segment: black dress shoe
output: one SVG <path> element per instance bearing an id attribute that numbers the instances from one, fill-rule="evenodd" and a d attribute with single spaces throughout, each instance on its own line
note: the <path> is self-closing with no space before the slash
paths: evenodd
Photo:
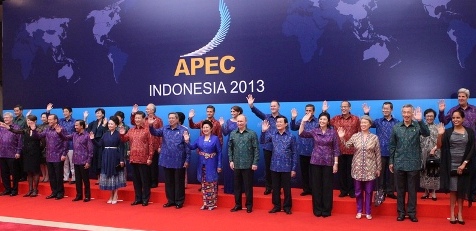
<path id="1" fill-rule="evenodd" d="M 352 193 L 350 194 L 349 195 L 350 198 L 355 198 L 355 196 L 356 198 L 355 193 Z"/>
<path id="2" fill-rule="evenodd" d="M 30 197 L 33 192 L 33 190 L 30 190 L 30 191 L 26 193 L 23 197 Z"/>
<path id="3" fill-rule="evenodd" d="M 290 215 L 291 213 L 292 215 L 292 211 L 290 209 L 288 210 L 284 210 L 286 214 Z"/>
<path id="4" fill-rule="evenodd" d="M 55 199 L 56 200 L 60 200 L 64 198 L 64 196 L 62 195 L 57 195 Z"/>
<path id="5" fill-rule="evenodd" d="M 11 196 L 17 196 L 18 194 L 18 192 L 16 191 L 12 191 L 10 195 Z"/>
<path id="6" fill-rule="evenodd" d="M 345 197 L 349 194 L 341 192 L 338 196 L 339 197 Z"/>
<path id="7" fill-rule="evenodd" d="M 0 193 L 0 196 L 9 195 L 11 194 L 11 191 L 2 191 L 4 192 Z"/>
<path id="8" fill-rule="evenodd" d="M 85 202 L 89 202 L 91 199 L 88 197 L 87 197 L 82 201 Z"/>
<path id="9" fill-rule="evenodd" d="M 393 194 L 386 194 L 386 197 L 393 199 L 397 199 L 397 196 L 396 195 L 392 193 Z"/>
<path id="10" fill-rule="evenodd" d="M 247 213 L 251 213 L 252 212 L 252 208 L 247 208 L 246 212 L 247 210 Z"/>
<path id="11" fill-rule="evenodd" d="M 76 197 L 71 201 L 77 201 L 82 200 L 82 197 Z"/>
<path id="12" fill-rule="evenodd" d="M 272 193 L 272 190 L 271 189 L 267 189 L 264 191 L 264 195 L 268 195 Z"/>
<path id="13" fill-rule="evenodd" d="M 150 187 L 151 188 L 157 188 L 158 186 L 158 184 L 156 183 L 152 183 Z"/>
<path id="14" fill-rule="evenodd" d="M 50 195 L 45 198 L 48 199 L 56 198 L 56 194 L 50 194 Z"/>
<path id="15" fill-rule="evenodd" d="M 302 191 L 304 192 L 300 193 L 300 197 L 301 196 L 311 195 L 311 192 L 306 191 Z"/>
<path id="16" fill-rule="evenodd" d="M 176 204 L 176 209 L 181 209 L 183 206 L 183 204 L 178 204 L 177 206 Z"/>
<path id="17" fill-rule="evenodd" d="M 142 206 L 148 206 L 148 202 L 147 201 L 143 201 L 145 202 L 142 202 Z"/>
<path id="18" fill-rule="evenodd" d="M 282 211 L 278 208 L 273 208 L 273 209 L 268 212 L 270 213 L 276 213 Z"/>
<path id="19" fill-rule="evenodd" d="M 418 218 L 417 220 L 416 216 L 410 216 L 409 219 L 413 222 L 418 222 Z"/>
<path id="20" fill-rule="evenodd" d="M 135 201 L 131 203 L 132 206 L 137 205 L 142 203 L 139 201 Z"/>
<path id="21" fill-rule="evenodd" d="M 397 217 L 397 221 L 402 221 L 406 218 L 405 217 L 404 215 L 400 215 Z"/>
<path id="22" fill-rule="evenodd" d="M 243 207 L 236 206 L 234 207 L 229 211 L 231 212 L 235 212 L 243 209 L 241 208 Z"/>
<path id="23" fill-rule="evenodd" d="M 171 207 L 175 205 L 174 203 L 169 203 L 169 202 L 165 204 L 164 203 L 163 207 Z"/>

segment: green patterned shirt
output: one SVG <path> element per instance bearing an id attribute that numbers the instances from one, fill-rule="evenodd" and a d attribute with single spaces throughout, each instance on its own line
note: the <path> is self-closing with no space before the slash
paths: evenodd
<path id="1" fill-rule="evenodd" d="M 405 126 L 404 122 L 398 123 L 393 127 L 389 145 L 390 157 L 389 164 L 393 164 L 394 170 L 407 171 L 416 171 L 421 169 L 421 158 L 420 135 L 426 137 L 430 135 L 429 129 L 427 125 L 421 121 L 413 121 L 409 126 Z"/>
<path id="2" fill-rule="evenodd" d="M 259 153 L 258 138 L 256 133 L 252 130 L 246 128 L 241 134 L 238 128 L 230 133 L 230 138 L 228 144 L 228 149 L 229 161 L 234 163 L 234 169 L 250 169 L 254 165 L 258 165 L 259 157 Z"/>

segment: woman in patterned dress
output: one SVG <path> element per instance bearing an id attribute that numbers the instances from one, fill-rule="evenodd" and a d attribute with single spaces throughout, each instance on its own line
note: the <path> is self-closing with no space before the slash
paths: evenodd
<path id="1" fill-rule="evenodd" d="M 421 156 L 422 158 L 423 170 L 420 174 L 420 187 L 425 189 L 424 195 L 420 199 L 428 199 L 429 197 L 430 190 L 432 190 L 431 198 L 435 201 L 437 200 L 436 193 L 440 186 L 440 178 L 435 176 L 428 176 L 426 169 L 426 164 L 427 158 L 431 156 L 435 156 L 439 157 L 439 151 L 437 148 L 436 143 L 438 134 L 438 130 L 436 124 L 434 123 L 436 112 L 432 109 L 428 109 L 424 111 L 424 116 L 427 124 L 430 131 L 430 136 L 424 137 L 420 135 Z"/>
<path id="2" fill-rule="evenodd" d="M 108 122 L 108 131 L 104 132 L 103 136 L 97 141 L 96 141 L 94 132 L 90 132 L 90 137 L 94 145 L 98 147 L 102 150 L 101 157 L 101 169 L 99 181 L 99 186 L 101 190 L 111 190 L 111 195 L 107 203 L 110 204 L 117 204 L 118 195 L 117 193 L 119 188 L 126 186 L 126 181 L 123 168 L 119 170 L 118 166 L 125 167 L 124 157 L 123 153 L 121 149 L 121 144 L 119 132 L 116 129 L 119 123 L 118 117 L 112 116 Z"/>
<path id="3" fill-rule="evenodd" d="M 458 109 L 452 113 L 452 119 L 453 127 L 452 127 L 445 130 L 443 123 L 438 126 L 438 137 L 437 144 L 438 148 L 441 148 L 441 161 L 440 170 L 441 190 L 445 192 L 450 192 L 450 223 L 453 224 L 459 223 L 463 225 L 465 224 L 462 211 L 463 207 L 463 200 L 468 200 L 469 206 L 472 206 L 471 189 L 471 182 L 470 175 L 475 170 L 471 168 L 470 160 L 475 151 L 475 136 L 474 131 L 470 128 L 462 126 L 465 116 L 464 111 Z M 458 212 L 456 217 L 454 211 L 456 202 L 458 206 Z"/>
<path id="4" fill-rule="evenodd" d="M 381 155 L 378 137 L 374 134 L 370 133 L 370 128 L 372 123 L 372 119 L 366 115 L 361 118 L 360 125 L 361 132 L 355 133 L 346 143 L 344 139 L 345 134 L 345 130 L 339 126 L 338 133 L 341 142 L 345 142 L 346 147 L 354 147 L 355 151 L 352 162 L 351 174 L 354 181 L 357 209 L 356 219 L 360 219 L 362 217 L 364 200 L 365 201 L 366 217 L 368 220 L 372 219 L 371 212 L 372 195 L 375 183 L 375 179 L 379 177 L 381 172 Z"/>
<path id="5" fill-rule="evenodd" d="M 221 157 L 222 153 L 219 138 L 211 133 L 213 125 L 210 121 L 204 120 L 202 123 L 202 130 L 203 136 L 200 136 L 195 142 L 191 143 L 189 142 L 190 138 L 188 132 L 184 132 L 184 139 L 191 150 L 199 149 L 199 166 L 197 166 L 197 178 L 201 185 L 203 197 L 203 204 L 201 208 L 203 210 L 207 209 L 212 210 L 216 207 L 218 191 L 218 173 L 220 173 L 222 169 Z"/>

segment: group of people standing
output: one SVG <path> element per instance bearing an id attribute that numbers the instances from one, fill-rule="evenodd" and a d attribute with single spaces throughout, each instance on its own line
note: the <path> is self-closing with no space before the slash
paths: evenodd
<path id="1" fill-rule="evenodd" d="M 64 195 L 63 183 L 71 177 L 71 183 L 76 184 L 76 197 L 72 200 L 88 202 L 91 198 L 89 179 L 90 174 L 99 176 L 99 189 L 112 191 L 107 203 L 116 204 L 118 200 L 118 189 L 126 185 L 125 167 L 127 160 L 132 167 L 135 198 L 131 205 L 147 206 L 150 199 L 150 189 L 158 185 L 158 166 L 163 167 L 167 202 L 162 206 L 182 208 L 185 200 L 186 170 L 190 164 L 191 150 L 195 150 L 199 157 L 197 168 L 197 179 L 201 184 L 200 190 L 203 196 L 202 210 L 213 210 L 217 206 L 219 174 L 223 172 L 225 193 L 235 193 L 235 205 L 230 212 L 235 212 L 243 209 L 241 195 L 246 194 L 246 211 L 251 214 L 253 205 L 253 173 L 258 169 L 260 142 L 263 149 L 265 166 L 265 195 L 272 194 L 272 213 L 283 211 L 292 215 L 291 178 L 295 177 L 298 161 L 301 167 L 302 189 L 301 196 L 312 195 L 313 214 L 318 217 L 331 217 L 333 197 L 333 174 L 339 173 L 340 197 L 357 198 L 356 218 L 372 219 L 371 211 L 372 195 L 376 186 L 383 189 L 386 197 L 397 199 L 397 220 L 402 221 L 408 216 L 411 221 L 416 222 L 416 196 L 418 179 L 425 192 L 421 199 L 436 199 L 436 190 L 450 191 L 450 222 L 464 224 L 462 209 L 463 199 L 471 203 L 475 192 L 471 189 L 471 176 L 474 170 L 474 131 L 476 124 L 476 107 L 468 104 L 469 90 L 463 88 L 458 91 L 458 104 L 445 115 L 445 102 L 439 101 L 439 115 L 432 109 L 423 111 L 408 104 L 401 108 L 403 122 L 392 116 L 393 106 L 392 102 L 384 102 L 382 106 L 383 117 L 373 120 L 370 116 L 370 107 L 365 104 L 361 107 L 365 115 L 360 118 L 351 113 L 351 102 L 342 100 L 340 107 L 341 114 L 331 118 L 326 100 L 322 106 L 322 112 L 315 118 L 315 106 L 311 104 L 305 105 L 305 114 L 301 120 L 297 120 L 297 110 L 292 108 L 290 126 L 287 118 L 279 113 L 280 103 L 274 100 L 270 104 L 270 114 L 265 114 L 254 106 L 254 97 L 248 94 L 247 101 L 252 112 L 263 121 L 260 135 L 247 127 L 247 119 L 240 106 L 232 106 L 230 120 L 214 119 L 215 109 L 211 104 L 206 109 L 207 118 L 197 123 L 192 122 L 196 111 L 190 110 L 188 118 L 190 129 L 200 129 L 200 136 L 192 141 L 188 129 L 183 124 L 185 117 L 181 112 L 169 112 L 167 126 L 155 115 L 156 107 L 152 104 L 147 105 L 145 112 L 139 111 L 138 106 L 134 104 L 131 115 L 131 129 L 123 123 L 125 113 L 118 111 L 108 120 L 102 107 L 95 110 L 96 120 L 86 125 L 88 113 L 84 113 L 84 120 L 75 120 L 71 117 L 72 109 L 67 107 L 63 108 L 64 118 L 60 119 L 55 114 L 51 114 L 52 104 L 48 104 L 44 124 L 36 126 L 36 116 L 29 114 L 24 124 L 15 124 L 12 113 L 4 113 L 4 122 L 0 123 L 1 148 L 0 163 L 5 190 L 1 195 L 17 196 L 20 170 L 17 166 L 18 159 L 23 158 L 23 171 L 27 172 L 30 189 L 25 196 L 37 196 L 41 160 L 44 149 L 52 193 L 45 198 L 63 199 Z M 442 159 L 439 174 L 427 174 L 425 163 L 429 157 Z M 453 126 L 445 130 L 444 126 L 451 121 Z M 459 211 L 456 216 L 453 209 L 457 203 Z M 299 136 L 295 137 L 289 130 L 298 131 Z M 281 204 L 281 187 L 284 193 L 284 200 Z M 434 121 L 437 115 L 441 123 L 437 125 Z M 405 193 L 408 193 L 408 201 L 405 207 Z M 376 135 L 370 132 L 371 127 L 376 129 Z M 224 146 L 223 136 L 229 136 Z M 9 180 L 13 175 L 13 185 Z"/>

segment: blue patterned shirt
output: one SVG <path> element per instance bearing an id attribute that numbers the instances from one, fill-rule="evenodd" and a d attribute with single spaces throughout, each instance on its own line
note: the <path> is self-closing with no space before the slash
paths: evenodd
<path id="1" fill-rule="evenodd" d="M 297 152 L 299 155 L 306 156 L 311 156 L 311 154 L 313 150 L 314 143 L 314 139 L 312 138 L 306 138 L 299 136 L 298 135 L 297 142 Z M 304 127 L 304 131 L 310 131 L 315 128 L 319 127 L 318 119 L 313 116 L 310 120 L 305 123 Z M 297 123 L 293 118 L 291 121 L 291 130 L 296 131 L 298 131 L 302 120 L 298 120 Z"/>
<path id="2" fill-rule="evenodd" d="M 386 157 L 390 156 L 390 153 L 388 148 L 392 131 L 393 126 L 401 121 L 393 117 L 389 120 L 385 118 L 381 118 L 374 120 L 371 127 L 376 129 L 376 134 L 379 140 L 379 143 L 381 151 L 381 156 L 385 156 Z"/>
<path id="3" fill-rule="evenodd" d="M 262 120 L 266 120 L 268 121 L 270 126 L 268 132 L 272 132 L 277 131 L 276 128 L 276 117 L 273 117 L 272 114 L 265 114 L 259 110 L 256 106 L 252 106 L 254 107 L 250 109 L 256 116 Z M 265 150 L 273 151 L 273 144 L 270 142 L 265 142 L 267 143 L 263 143 L 262 148 Z M 280 115 L 282 114 L 278 114 L 278 116 Z"/>
<path id="4" fill-rule="evenodd" d="M 296 137 L 287 130 L 285 130 L 281 135 L 278 130 L 270 131 L 268 130 L 267 132 L 261 133 L 260 138 L 261 143 L 269 143 L 273 145 L 270 169 L 275 172 L 287 172 L 296 171 L 297 162 L 296 143 Z"/>
<path id="5" fill-rule="evenodd" d="M 71 118 L 68 120 L 67 120 L 64 118 L 60 118 L 58 122 L 58 124 L 62 127 L 65 132 L 66 135 L 70 135 L 74 133 L 75 133 L 75 127 L 74 127 L 76 119 Z M 69 140 L 68 143 L 68 150 L 73 150 L 73 145 L 72 140 Z"/>
<path id="6" fill-rule="evenodd" d="M 153 127 L 149 126 L 150 133 L 155 136 L 163 137 L 162 142 L 162 146 L 161 153 L 159 156 L 159 165 L 168 168 L 177 168 L 175 169 L 183 168 L 184 163 L 190 163 L 190 150 L 188 146 L 185 142 L 183 137 L 183 133 L 189 130 L 184 126 L 179 125 L 175 128 L 171 128 L 170 124 L 155 130 Z"/>

